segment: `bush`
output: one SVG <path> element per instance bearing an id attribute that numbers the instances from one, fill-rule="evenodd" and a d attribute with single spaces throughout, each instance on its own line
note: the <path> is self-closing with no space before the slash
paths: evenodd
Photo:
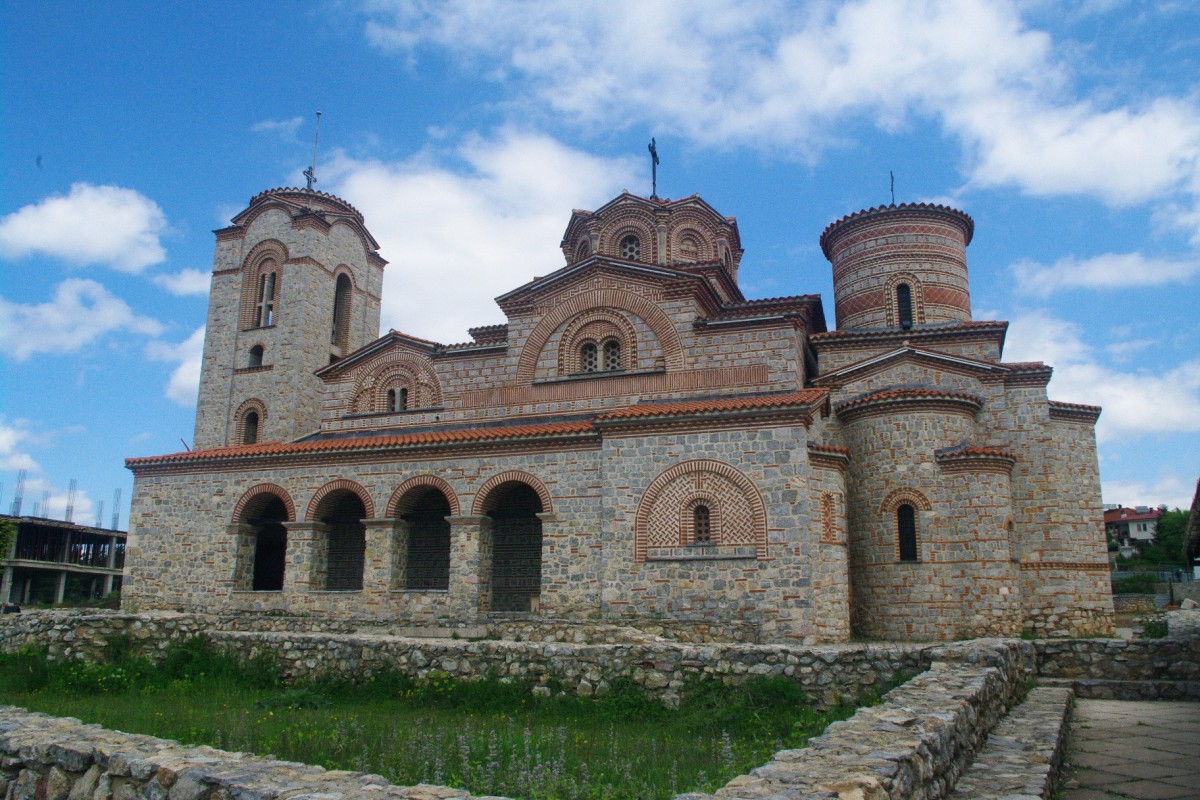
<path id="1" fill-rule="evenodd" d="M 1132 577 L 1118 579 L 1112 582 L 1112 591 L 1117 594 L 1154 594 L 1155 586 L 1158 581 L 1157 577 L 1153 575 L 1139 575 Z"/>
<path id="2" fill-rule="evenodd" d="M 0 690 L 6 693 L 30 692 L 39 690 L 50 684 L 51 670 L 45 649 L 28 645 L 11 654 L 0 654 Z"/>

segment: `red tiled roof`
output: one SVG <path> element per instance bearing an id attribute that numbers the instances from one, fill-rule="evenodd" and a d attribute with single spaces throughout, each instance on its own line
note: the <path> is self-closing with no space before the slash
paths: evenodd
<path id="1" fill-rule="evenodd" d="M 1029 371 L 1039 371 L 1051 368 L 1043 362 L 1038 361 L 1036 362 L 1000 362 L 1000 366 L 1004 367 L 1014 372 Z"/>
<path id="2" fill-rule="evenodd" d="M 1094 413 L 1099 414 L 1103 409 L 1099 406 L 1070 403 L 1052 400 L 1048 402 L 1051 407 L 1066 411 L 1078 411 L 1088 413 Z"/>
<path id="3" fill-rule="evenodd" d="M 341 205 L 361 222 L 364 218 L 361 212 L 342 198 L 322 191 L 290 187 L 277 187 L 260 192 L 252 197 L 248 205 L 252 205 L 257 201 L 268 196 L 280 199 L 286 199 L 282 196 L 297 195 L 311 195 L 323 198 Z"/>
<path id="4" fill-rule="evenodd" d="M 835 410 L 839 412 L 872 403 L 883 401 L 917 399 L 940 399 L 965 400 L 981 406 L 985 400 L 971 393 L 914 387 L 903 388 L 887 389 L 850 399 L 836 405 Z"/>
<path id="5" fill-rule="evenodd" d="M 681 416 L 729 411 L 744 411 L 820 404 L 828 395 L 828 389 L 807 389 L 788 394 L 751 397 L 729 398 L 636 405 L 597 416 L 596 423 L 636 418 Z"/>
<path id="6" fill-rule="evenodd" d="M 937 458 L 967 458 L 980 456 L 989 457 L 997 457 L 1015 460 L 1015 455 L 1011 452 L 1000 448 L 977 446 L 966 446 L 948 450 L 938 451 Z"/>
<path id="7" fill-rule="evenodd" d="M 902 203 L 870 208 L 849 214 L 829 224 L 822 233 L 819 240 L 823 252 L 828 258 L 827 239 L 834 230 L 848 223 L 868 217 L 908 211 L 931 211 L 955 217 L 966 224 L 966 241 L 968 245 L 973 237 L 974 221 L 966 212 L 945 205 L 925 203 Z"/>
<path id="8" fill-rule="evenodd" d="M 1003 321 L 971 321 L 933 326 L 923 326 L 906 329 L 890 328 L 862 329 L 853 329 L 849 330 L 839 329 L 810 335 L 810 340 L 817 341 L 838 338 L 845 338 L 879 336 L 883 335 L 894 338 L 912 338 L 928 334 L 936 334 L 976 329 L 986 329 L 998 326 L 1007 328 L 1007 323 Z"/>
<path id="9" fill-rule="evenodd" d="M 1129 522 L 1152 521 L 1157 520 L 1163 513 L 1161 509 L 1151 508 L 1144 512 L 1140 512 L 1133 508 L 1124 507 L 1120 507 L 1115 509 L 1106 509 L 1104 512 L 1104 520 L 1106 523 L 1115 522 Z"/>
<path id="10" fill-rule="evenodd" d="M 595 430 L 590 421 L 567 422 L 436 431 L 388 436 L 330 439 L 291 443 L 271 442 L 208 449 L 158 456 L 125 459 L 127 467 L 164 463 L 174 463 L 210 459 L 227 459 L 287 455 L 459 444 L 463 443 L 589 434 Z"/>

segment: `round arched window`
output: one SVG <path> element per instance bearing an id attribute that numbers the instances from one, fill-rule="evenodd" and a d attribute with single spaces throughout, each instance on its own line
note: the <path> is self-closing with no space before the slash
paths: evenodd
<path id="1" fill-rule="evenodd" d="M 631 260 L 638 260 L 640 257 L 640 239 L 635 235 L 631 234 L 626 236 L 621 240 L 620 251 L 622 257 Z"/>

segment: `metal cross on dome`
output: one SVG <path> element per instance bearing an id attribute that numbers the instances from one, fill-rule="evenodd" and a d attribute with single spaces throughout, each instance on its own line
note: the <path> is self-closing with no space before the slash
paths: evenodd
<path id="1" fill-rule="evenodd" d="M 656 143 L 653 136 L 648 146 L 652 161 L 652 190 L 651 199 L 658 199 L 656 191 L 657 175 L 657 166 L 660 162 L 656 149 Z"/>

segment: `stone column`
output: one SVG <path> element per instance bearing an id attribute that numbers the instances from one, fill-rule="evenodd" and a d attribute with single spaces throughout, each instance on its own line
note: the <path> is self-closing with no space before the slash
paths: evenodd
<path id="1" fill-rule="evenodd" d="M 541 553 L 541 568 L 539 586 L 539 595 L 531 604 L 531 611 L 549 615 L 558 605 L 555 584 L 570 584 L 571 554 L 560 515 L 552 512 L 542 512 L 535 514 L 541 523 L 542 544 Z M 577 592 L 581 587 L 575 586 Z"/>
<path id="2" fill-rule="evenodd" d="M 486 516 L 451 516 L 446 518 L 451 527 L 451 541 L 448 607 L 451 617 L 460 620 L 475 620 L 490 610 L 490 585 L 492 554 L 492 519 Z"/>
<path id="3" fill-rule="evenodd" d="M 226 531 L 227 535 L 234 543 L 234 555 L 232 572 L 230 576 L 230 588 L 234 590 L 250 590 L 253 586 L 253 570 L 255 555 L 257 528 L 249 523 L 234 523 L 227 526 Z"/>
<path id="4" fill-rule="evenodd" d="M 13 569 L 10 565 L 3 568 L 3 574 L 0 580 L 0 603 L 9 603 L 12 589 L 13 577 Z"/>
<path id="5" fill-rule="evenodd" d="M 320 522 L 282 522 L 287 532 L 286 565 L 284 579 L 284 594 L 289 595 L 301 594 L 324 588 L 324 580 L 328 533 L 328 526 Z"/>
<path id="6" fill-rule="evenodd" d="M 363 591 L 370 594 L 385 595 L 395 586 L 395 548 L 397 527 L 403 523 L 396 518 L 362 519 L 366 536 L 363 581 Z"/>
<path id="7" fill-rule="evenodd" d="M 61 604 L 64 599 L 67 575 L 67 571 L 64 570 L 58 573 L 56 585 L 54 604 Z"/>

